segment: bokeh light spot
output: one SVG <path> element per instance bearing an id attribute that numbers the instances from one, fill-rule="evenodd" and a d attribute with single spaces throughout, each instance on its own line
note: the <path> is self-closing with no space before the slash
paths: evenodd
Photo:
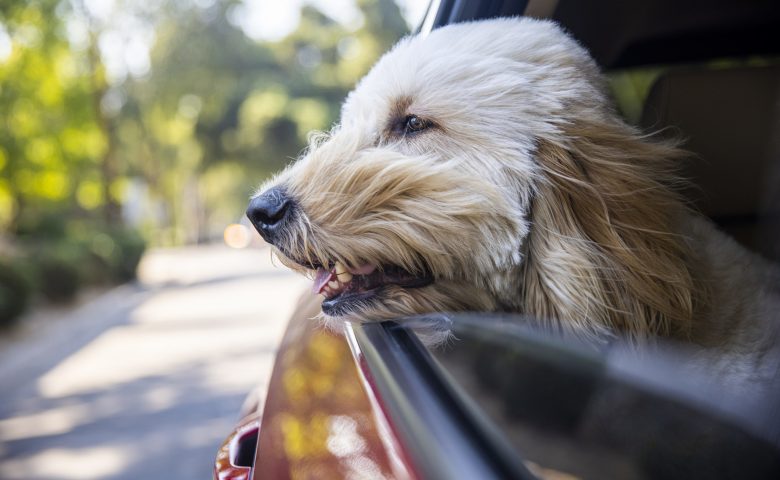
<path id="1" fill-rule="evenodd" d="M 226 227 L 223 235 L 225 244 L 232 248 L 240 249 L 245 248 L 249 245 L 251 238 L 249 233 L 249 229 L 245 226 L 240 224 L 231 224 Z"/>

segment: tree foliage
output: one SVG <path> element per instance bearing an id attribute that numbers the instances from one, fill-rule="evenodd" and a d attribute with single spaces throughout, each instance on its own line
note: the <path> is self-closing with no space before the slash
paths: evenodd
<path id="1" fill-rule="evenodd" d="M 152 242 L 163 245 L 207 240 L 220 234 L 226 224 L 240 219 L 248 195 L 259 182 L 298 155 L 310 130 L 328 129 L 336 119 L 342 98 L 379 55 L 403 34 L 407 27 L 392 0 L 357 0 L 363 19 L 358 29 L 346 27 L 310 6 L 304 6 L 297 30 L 278 42 L 255 42 L 228 20 L 237 0 L 216 1 L 172 0 L 153 2 L 117 0 L 114 15 L 122 16 L 116 22 L 135 22 L 141 30 L 153 32 L 148 71 L 112 77 L 106 63 L 112 23 L 92 16 L 81 0 L 36 0 L 0 3 L 0 226 L 11 241 L 21 235 L 57 236 L 95 224 L 128 223 L 141 229 Z M 80 42 L 73 39 L 78 26 L 82 29 Z"/>

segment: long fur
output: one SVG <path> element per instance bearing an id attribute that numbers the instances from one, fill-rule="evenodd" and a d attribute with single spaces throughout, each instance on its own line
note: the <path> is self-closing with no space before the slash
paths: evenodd
<path id="1" fill-rule="evenodd" d="M 396 265 L 414 273 L 432 275 L 436 282 L 423 288 L 390 287 L 342 317 L 376 320 L 436 311 L 483 310 L 525 313 L 555 331 L 571 332 L 599 343 L 619 335 L 640 342 L 666 336 L 725 353 L 722 368 L 753 373 L 776 337 L 759 333 L 777 325 L 777 284 L 777 273 L 692 212 L 677 194 L 675 170 L 686 155 L 673 144 L 645 135 L 623 122 L 613 110 L 601 74 L 585 50 L 552 23 L 527 19 L 503 19 L 444 27 L 427 36 L 405 38 L 379 61 L 345 101 L 340 124 L 327 134 L 317 135 L 301 159 L 260 188 L 281 187 L 298 203 L 293 220 L 274 245 L 283 263 L 310 275 L 299 263 Z M 411 113 L 427 120 L 429 128 L 416 134 L 398 131 Z"/>
<path id="2" fill-rule="evenodd" d="M 528 239 L 522 291 L 526 312 L 543 319 L 565 319 L 565 324 L 596 337 L 607 331 L 619 331 L 638 339 L 651 335 L 690 337 L 695 315 L 709 303 L 707 285 L 696 281 L 696 259 L 685 237 L 676 232 L 678 224 L 689 212 L 670 186 L 675 182 L 674 165 L 685 154 L 672 145 L 647 139 L 619 121 L 592 122 L 586 119 L 566 129 L 563 141 L 542 141 L 536 151 L 544 179 L 537 184 L 533 213 L 534 225 Z"/>

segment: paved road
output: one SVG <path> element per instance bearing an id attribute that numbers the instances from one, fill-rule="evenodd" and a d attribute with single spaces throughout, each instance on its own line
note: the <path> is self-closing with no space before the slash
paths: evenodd
<path id="1" fill-rule="evenodd" d="M 141 283 L 118 287 L 60 318 L 53 319 L 37 332 L 0 347 L 0 479 L 210 479 L 211 464 L 218 445 L 233 426 L 240 407 L 249 389 L 268 381 L 274 353 L 295 300 L 306 286 L 305 280 L 271 264 L 268 250 L 231 250 L 220 246 L 150 252 L 141 264 Z"/>

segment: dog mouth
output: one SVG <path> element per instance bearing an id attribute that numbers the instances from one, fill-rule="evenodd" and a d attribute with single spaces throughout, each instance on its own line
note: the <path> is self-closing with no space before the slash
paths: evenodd
<path id="1" fill-rule="evenodd" d="M 312 289 L 314 293 L 323 295 L 322 310 L 326 315 L 337 316 L 347 313 L 362 304 L 364 305 L 374 299 L 388 286 L 393 285 L 405 288 L 420 288 L 433 283 L 433 278 L 429 275 L 417 276 L 397 266 L 379 266 L 367 264 L 357 268 L 351 268 L 339 262 L 334 262 L 331 267 L 316 266 L 314 281 Z"/>

